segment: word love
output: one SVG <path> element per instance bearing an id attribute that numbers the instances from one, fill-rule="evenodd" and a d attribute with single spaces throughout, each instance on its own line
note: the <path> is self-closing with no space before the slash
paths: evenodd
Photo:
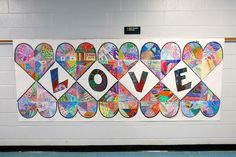
<path id="1" fill-rule="evenodd" d="M 107 77 L 105 73 L 102 70 L 98 69 L 94 69 L 89 75 L 88 81 L 91 88 L 96 91 L 102 91 L 106 89 L 107 85 Z M 51 70 L 51 74 L 52 86 L 54 93 L 61 91 L 68 87 L 68 80 L 66 80 L 60 83 L 58 83 L 58 68 L 56 68 Z M 175 75 L 176 85 L 178 91 L 189 89 L 191 88 L 191 82 L 188 83 L 184 85 L 182 85 L 182 80 L 187 78 L 186 77 L 185 75 L 181 75 L 181 73 L 187 72 L 187 68 L 183 68 L 175 71 Z M 137 92 L 142 92 L 144 86 L 148 75 L 148 72 L 143 71 L 141 76 L 140 81 L 138 81 L 134 73 L 135 72 L 129 72 L 130 77 Z M 100 83 L 96 83 L 96 82 L 94 79 L 96 75 L 99 75 L 102 81 Z"/>

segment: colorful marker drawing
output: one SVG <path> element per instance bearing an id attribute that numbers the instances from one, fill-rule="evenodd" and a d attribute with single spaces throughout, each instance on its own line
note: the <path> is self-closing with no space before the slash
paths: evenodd
<path id="1" fill-rule="evenodd" d="M 119 82 L 117 82 L 103 97 L 102 96 L 98 102 L 101 114 L 105 117 L 107 118 L 111 118 L 115 116 L 117 114 L 118 110 L 122 116 L 126 118 L 131 118 L 135 116 L 138 111 L 139 106 L 139 102 L 123 85 Z"/>
<path id="2" fill-rule="evenodd" d="M 30 45 L 25 43 L 20 43 L 15 49 L 15 60 L 18 65 L 36 81 L 38 81 L 48 70 L 53 64 L 54 62 L 54 54 L 53 49 L 50 45 L 46 43 L 42 43 L 37 46 L 34 51 L 33 49 Z"/>
<path id="3" fill-rule="evenodd" d="M 127 42 L 121 45 L 120 49 L 118 50 L 115 44 L 108 42 L 107 43 L 103 43 L 101 47 L 99 48 L 98 53 L 98 60 L 113 76 L 119 80 L 120 79 L 137 63 L 138 59 L 138 54 L 139 54 L 137 46 L 133 43 L 129 42 Z"/>
<path id="4" fill-rule="evenodd" d="M 162 82 L 159 82 L 141 99 L 141 104 L 140 104 L 143 115 L 148 118 L 152 118 L 156 116 L 159 112 L 160 111 L 165 117 L 170 118 L 174 117 L 178 112 L 179 108 L 179 101 L 178 97 L 174 95 L 174 93 L 169 90 Z"/>
<path id="5" fill-rule="evenodd" d="M 220 107 L 220 99 L 205 85 L 202 81 L 196 85 L 181 101 L 180 103 L 181 105 L 182 112 L 185 116 L 190 118 L 195 116 L 201 111 L 203 115 L 207 117 L 211 117 L 215 116 L 218 112 Z"/>
<path id="6" fill-rule="evenodd" d="M 152 42 L 148 42 L 144 44 L 141 50 L 141 55 L 140 59 L 155 75 L 157 77 L 161 80 L 162 79 L 179 63 L 181 59 L 180 56 L 181 52 L 180 48 L 177 44 L 173 42 L 169 42 L 164 45 L 161 50 L 159 47 L 156 43 Z"/>
<path id="7" fill-rule="evenodd" d="M 217 42 L 211 42 L 206 45 L 204 49 L 202 47 L 198 42 L 189 42 L 189 43 L 185 45 L 183 52 L 182 60 L 202 79 L 204 79 L 218 64 L 222 61 L 223 57 L 223 49 L 219 43 Z"/>
<path id="8" fill-rule="evenodd" d="M 89 43 L 86 42 L 79 45 L 75 51 L 74 47 L 71 44 L 67 43 L 63 43 L 58 46 L 56 51 L 56 55 L 55 59 L 58 64 L 62 66 L 62 68 L 66 71 L 76 80 L 86 72 L 89 68 L 96 60 L 96 51 L 93 45 Z"/>
<path id="9" fill-rule="evenodd" d="M 45 118 L 49 118 L 53 117 L 56 113 L 57 109 L 56 100 L 42 85 L 37 82 L 36 82 L 18 99 L 17 104 L 18 102 L 18 108 L 21 115 L 25 118 L 30 118 L 34 117 L 38 111 L 40 115 Z"/>
<path id="10" fill-rule="evenodd" d="M 97 103 L 96 99 L 91 96 L 80 84 L 76 82 L 72 86 L 65 94 L 60 97 L 57 103 L 58 105 L 59 110 L 62 116 L 66 118 L 72 118 L 79 112 L 81 116 L 82 116 L 85 118 L 91 118 L 96 114 L 97 110 Z"/>

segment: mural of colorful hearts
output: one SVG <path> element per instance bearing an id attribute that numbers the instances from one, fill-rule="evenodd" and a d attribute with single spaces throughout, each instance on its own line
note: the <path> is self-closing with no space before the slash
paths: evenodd
<path id="1" fill-rule="evenodd" d="M 219 38 L 199 39 L 107 39 L 51 40 L 44 39 L 36 40 L 14 40 L 13 44 L 14 50 L 16 81 L 18 117 L 20 121 L 44 121 L 48 120 L 57 121 L 149 121 L 198 120 L 219 120 L 221 107 L 221 92 L 223 60 L 224 40 Z"/>

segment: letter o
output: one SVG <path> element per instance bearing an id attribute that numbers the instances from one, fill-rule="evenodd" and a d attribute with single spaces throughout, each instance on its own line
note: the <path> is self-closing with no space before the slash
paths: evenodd
<path id="1" fill-rule="evenodd" d="M 102 91 L 106 89 L 107 85 L 107 77 L 106 75 L 102 70 L 98 69 L 94 69 L 90 74 L 88 79 L 90 87 L 94 90 L 97 91 Z M 100 84 L 97 84 L 94 79 L 95 75 L 97 75 L 97 74 L 101 76 L 102 80 Z"/>

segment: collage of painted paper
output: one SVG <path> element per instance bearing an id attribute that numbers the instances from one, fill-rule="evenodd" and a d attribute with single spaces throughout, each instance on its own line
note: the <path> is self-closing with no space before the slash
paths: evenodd
<path id="1" fill-rule="evenodd" d="M 160 121 L 183 120 L 216 120 L 220 119 L 221 97 L 222 69 L 223 63 L 223 51 L 224 43 L 223 39 L 176 39 L 172 40 L 166 39 L 98 39 L 84 40 L 13 40 L 16 75 L 17 105 L 19 116 L 19 120 L 26 121 L 42 121 L 46 120 L 71 121 Z"/>

